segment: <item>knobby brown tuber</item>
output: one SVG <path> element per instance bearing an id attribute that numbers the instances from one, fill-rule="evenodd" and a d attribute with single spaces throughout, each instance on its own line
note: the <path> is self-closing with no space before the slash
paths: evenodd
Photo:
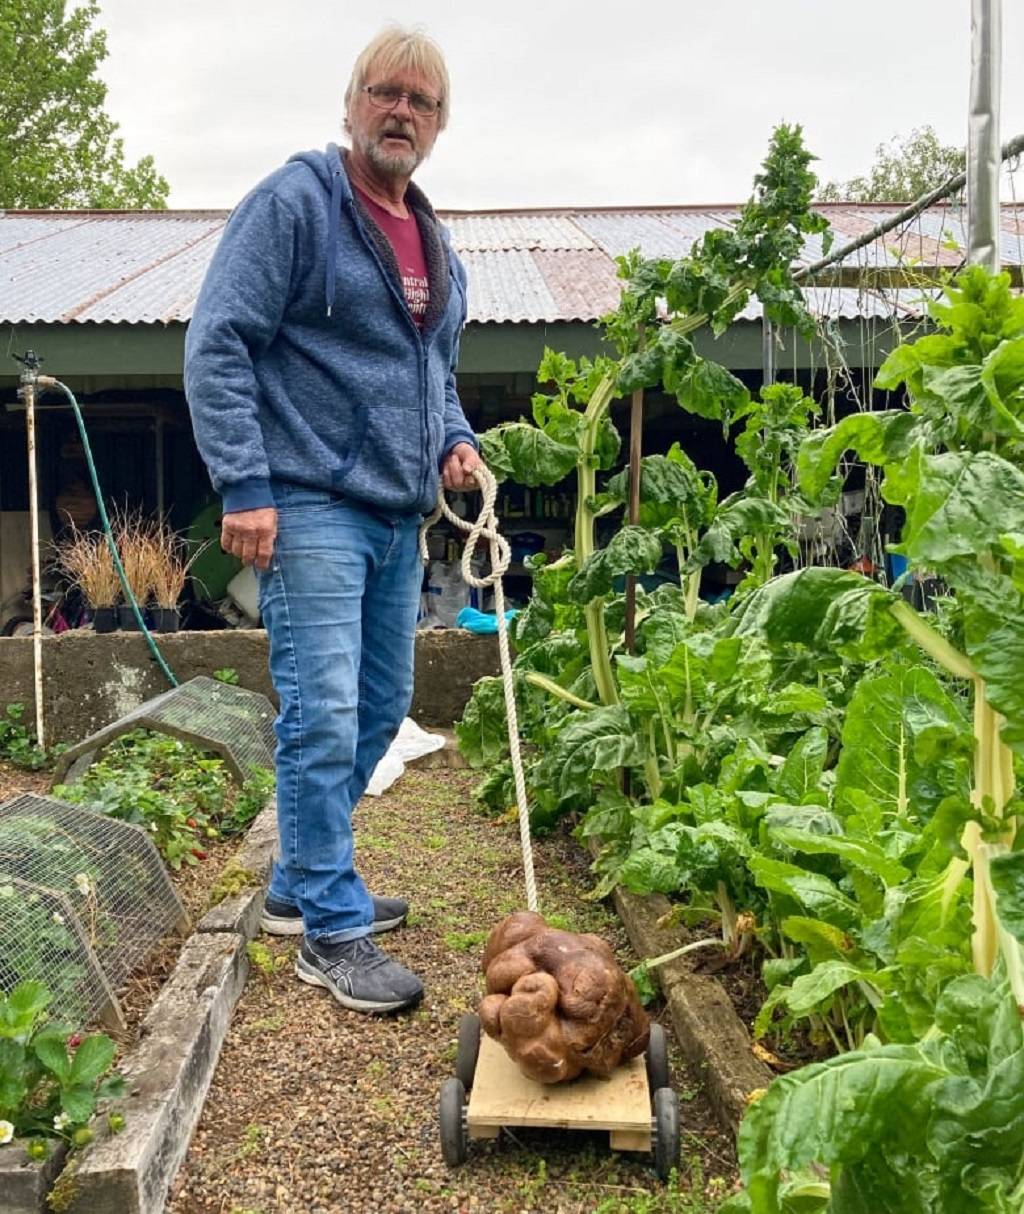
<path id="1" fill-rule="evenodd" d="M 482 959 L 487 992 L 478 1009 L 483 1029 L 501 1044 L 529 1078 L 546 1084 L 571 1080 L 585 1071 L 607 1077 L 620 1063 L 640 1055 L 648 1046 L 649 1022 L 628 976 L 619 966 L 610 947 L 596 935 L 571 933 L 550 928 L 539 913 L 517 912 L 504 918 L 490 933 Z"/>

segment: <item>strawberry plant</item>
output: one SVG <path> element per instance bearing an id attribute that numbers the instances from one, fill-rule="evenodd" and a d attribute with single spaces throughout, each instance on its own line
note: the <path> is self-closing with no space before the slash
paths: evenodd
<path id="1" fill-rule="evenodd" d="M 0 993 L 0 1143 L 17 1137 L 30 1139 L 30 1154 L 39 1159 L 46 1156 L 48 1139 L 63 1138 L 74 1145 L 84 1145 L 92 1136 L 88 1126 L 98 1101 L 122 1095 L 123 1079 L 111 1071 L 115 1050 L 113 1040 L 102 1034 L 83 1035 L 63 1026 L 47 1021 L 45 1014 L 51 1000 L 50 992 L 39 982 L 20 982 L 9 994 Z"/>

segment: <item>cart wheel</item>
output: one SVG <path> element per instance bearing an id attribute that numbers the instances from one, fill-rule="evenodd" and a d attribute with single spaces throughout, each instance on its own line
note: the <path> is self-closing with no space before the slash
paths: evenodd
<path id="1" fill-rule="evenodd" d="M 652 1096 L 658 1089 L 669 1087 L 669 1072 L 667 1039 L 663 1026 L 654 1022 L 650 1028 L 650 1037 L 646 1055 L 646 1066 L 649 1089 Z"/>
<path id="2" fill-rule="evenodd" d="M 660 1180 L 667 1181 L 673 1169 L 678 1169 L 681 1142 L 678 1099 L 674 1090 L 668 1087 L 661 1087 L 654 1092 L 654 1121 L 653 1130 L 655 1170 Z"/>
<path id="3" fill-rule="evenodd" d="M 465 1087 L 459 1078 L 449 1078 L 442 1086 L 440 1100 L 440 1129 L 442 1156 L 448 1167 L 457 1167 L 466 1161 L 468 1150 L 468 1138 L 465 1120 Z"/>
<path id="4" fill-rule="evenodd" d="M 455 1069 L 456 1076 L 467 1090 L 472 1088 L 479 1051 L 481 1027 L 479 1016 L 475 1013 L 467 1013 L 460 1020 L 458 1031 L 458 1042 Z"/>

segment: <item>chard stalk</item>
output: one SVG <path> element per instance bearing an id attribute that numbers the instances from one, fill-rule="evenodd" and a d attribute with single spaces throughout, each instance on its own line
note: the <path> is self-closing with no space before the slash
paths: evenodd
<path id="1" fill-rule="evenodd" d="M 975 954 L 976 970 L 986 976 L 990 976 L 998 953 L 1002 955 L 1013 996 L 1019 1007 L 1024 1007 L 1024 951 L 1016 938 L 1004 928 L 999 920 L 994 890 L 991 883 L 990 867 L 992 859 L 1010 852 L 1009 842 L 983 843 L 977 845 L 974 861 L 975 892 L 980 891 L 986 905 L 985 927 L 988 933 L 979 940 L 981 933 L 977 928 L 972 944 Z M 976 895 L 975 902 L 975 922 L 978 923 L 978 899 Z M 983 945 L 987 951 L 978 956 Z M 987 969 L 982 969 L 981 964 L 987 965 Z"/>
<path id="2" fill-rule="evenodd" d="M 1000 949 L 1003 930 L 998 919 L 989 872 L 989 862 L 996 849 L 1006 849 L 1013 840 L 1014 830 L 1009 824 L 1000 841 L 994 844 L 984 843 L 979 823 L 972 821 L 966 825 L 961 841 L 974 868 L 972 951 L 976 972 L 990 978 Z M 975 776 L 971 799 L 977 809 L 992 809 L 997 817 L 1002 817 L 1007 802 L 1013 791 L 1012 755 L 1008 758 L 1001 752 L 1010 750 L 999 738 L 1001 719 L 986 701 L 984 681 L 977 677 L 974 681 L 974 729 L 976 741 Z M 1005 782 L 1008 767 L 1010 783 Z M 1016 967 L 1020 970 L 1019 956 Z"/>
<path id="3" fill-rule="evenodd" d="M 692 622 L 695 617 L 699 603 L 699 594 L 701 571 L 697 569 L 689 573 L 684 573 L 688 553 L 691 553 L 696 546 L 697 538 L 692 528 L 687 525 L 682 541 L 675 544 L 678 565 L 680 573 L 680 584 L 684 597 L 684 613 L 688 622 Z"/>
<path id="4" fill-rule="evenodd" d="M 655 735 L 655 724 L 653 716 L 648 723 L 648 753 L 644 762 L 645 774 L 650 794 L 653 800 L 661 796 L 662 784 L 658 760 Z"/>
<path id="5" fill-rule="evenodd" d="M 847 1016 L 845 1006 L 845 1002 L 842 995 L 837 995 L 836 1001 L 838 1006 L 848 1044 L 849 1051 L 853 1051 L 857 1048 L 855 1036 L 852 1031 Z"/>
<path id="6" fill-rule="evenodd" d="M 822 1015 L 821 1020 L 833 1043 L 837 1054 L 842 1054 L 846 1052 L 828 1017 Z"/>
<path id="7" fill-rule="evenodd" d="M 909 604 L 902 600 L 897 600 L 888 608 L 891 612 L 920 647 L 931 657 L 956 677 L 975 679 L 976 673 L 968 658 L 962 654 L 944 638 L 915 611 Z"/>
<path id="8" fill-rule="evenodd" d="M 985 682 L 976 672 L 967 656 L 959 652 L 905 602 L 897 601 L 889 609 L 920 647 L 954 676 L 972 679 L 974 695 L 973 721 L 975 740 L 974 777 L 971 800 L 975 808 L 1001 816 L 1014 791 L 1013 756 L 1000 737 L 1001 718 L 987 701 Z M 972 954 L 976 972 L 986 977 L 991 977 L 998 954 L 1003 951 L 1011 978 L 1024 994 L 1024 964 L 1016 941 L 1009 937 L 1015 949 L 1003 948 L 1004 931 L 998 919 L 989 873 L 989 859 L 992 845 L 984 843 L 979 823 L 971 820 L 964 829 L 960 843 L 969 857 L 967 862 L 957 859 L 951 861 L 944 880 L 941 901 L 943 918 L 947 915 L 957 888 L 968 871 L 973 867 L 973 917 Z M 1014 839 L 1015 830 L 1009 822 L 1000 842 L 993 846 L 1008 846 Z"/>
<path id="9" fill-rule="evenodd" d="M 651 969 L 662 965 L 695 951 L 710 947 L 724 948 L 722 938 L 714 937 L 692 942 L 671 952 L 644 962 L 647 969 Z"/>
<path id="10" fill-rule="evenodd" d="M 578 565 L 582 564 L 595 550 L 594 526 L 595 516 L 587 502 L 596 494 L 596 440 L 599 426 L 613 398 L 615 382 L 610 374 L 603 378 L 595 389 L 586 408 L 577 463 L 577 508 L 575 532 L 575 547 Z M 601 703 L 605 705 L 618 704 L 619 696 L 611 664 L 610 648 L 604 618 L 604 598 L 591 600 L 584 609 L 592 668 Z"/>
<path id="11" fill-rule="evenodd" d="M 598 705 L 575 695 L 548 677 L 535 672 L 528 672 L 525 677 L 527 682 L 543 690 L 552 695 L 562 699 L 576 707 L 587 710 L 597 708 Z"/>
<path id="12" fill-rule="evenodd" d="M 909 807 L 909 799 L 907 791 L 907 762 L 906 758 L 907 744 L 904 722 L 901 715 L 899 730 L 899 766 L 897 799 L 898 811 L 901 818 L 905 816 Z"/>
<path id="13" fill-rule="evenodd" d="M 722 923 L 722 935 L 724 944 L 731 948 L 735 940 L 738 915 L 725 883 L 719 880 L 716 887 L 715 900 L 721 911 Z"/>

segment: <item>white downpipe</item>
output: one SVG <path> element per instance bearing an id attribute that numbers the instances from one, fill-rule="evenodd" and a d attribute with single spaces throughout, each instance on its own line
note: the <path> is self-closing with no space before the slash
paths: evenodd
<path id="1" fill-rule="evenodd" d="M 26 419 L 32 592 L 33 638 L 33 661 L 36 733 L 38 747 L 45 747 L 42 663 L 42 624 L 37 485 L 35 413 L 35 383 L 27 382 L 22 391 L 26 409 Z"/>

